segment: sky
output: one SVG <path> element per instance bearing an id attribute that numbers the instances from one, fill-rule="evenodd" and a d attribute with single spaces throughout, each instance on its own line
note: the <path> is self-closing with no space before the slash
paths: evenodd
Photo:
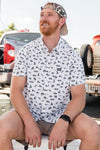
<path id="1" fill-rule="evenodd" d="M 87 43 L 91 44 L 93 36 L 100 34 L 100 0 L 50 0 L 50 2 L 55 2 L 61 4 L 65 9 L 67 13 L 67 19 L 66 21 L 68 29 L 68 35 L 63 37 L 73 48 L 80 48 L 82 44 Z M 30 30 L 30 31 L 39 32 L 39 26 L 40 10 L 41 6 L 42 6 L 47 2 L 49 2 L 49 0 L 1 0 L 0 19 L 0 31 L 3 30 L 7 29 L 7 26 L 13 22 L 18 30 L 24 29 L 26 28 Z"/>

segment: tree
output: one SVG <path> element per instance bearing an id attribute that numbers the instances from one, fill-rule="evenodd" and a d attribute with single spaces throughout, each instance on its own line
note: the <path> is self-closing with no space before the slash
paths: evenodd
<path id="1" fill-rule="evenodd" d="M 3 31 L 0 31 L 0 37 L 1 37 L 3 33 L 9 31 L 14 30 L 18 30 L 15 28 L 15 24 L 13 23 L 12 23 L 6 27 L 8 27 L 8 28 L 4 30 L 6 31 L 1 30 Z"/>
<path id="2" fill-rule="evenodd" d="M 12 24 L 8 25 L 8 29 L 5 30 L 7 31 L 16 30 L 14 23 L 10 23 Z"/>
<path id="3" fill-rule="evenodd" d="M 0 38 L 4 32 L 3 30 L 1 31 L 0 32 Z"/>

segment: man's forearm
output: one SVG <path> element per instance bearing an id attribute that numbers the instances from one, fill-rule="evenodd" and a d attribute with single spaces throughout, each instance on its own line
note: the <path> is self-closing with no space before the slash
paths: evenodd
<path id="1" fill-rule="evenodd" d="M 64 112 L 64 114 L 68 115 L 70 117 L 71 121 L 84 109 L 85 105 L 85 100 L 82 100 L 78 98 L 76 99 L 72 99 L 67 106 Z"/>
<path id="2" fill-rule="evenodd" d="M 27 123 L 27 121 L 28 119 L 28 122 L 33 121 L 35 121 L 28 107 L 27 102 L 26 102 L 22 92 L 23 91 L 17 90 L 17 92 L 12 91 L 11 94 L 10 99 L 11 97 L 11 101 L 14 107 L 22 119 L 25 124 Z"/>

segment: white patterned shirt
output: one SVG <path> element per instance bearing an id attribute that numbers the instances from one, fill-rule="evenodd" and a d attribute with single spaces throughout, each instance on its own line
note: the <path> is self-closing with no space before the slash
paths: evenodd
<path id="1" fill-rule="evenodd" d="M 23 92 L 25 99 L 32 114 L 36 121 L 40 120 L 44 120 L 48 122 L 55 123 L 63 113 L 67 105 L 70 101 L 70 87 L 73 86 L 85 83 L 85 77 L 82 60 L 81 59 L 78 52 L 70 47 L 66 41 L 63 39 L 61 37 L 56 47 L 49 53 L 47 48 L 44 43 L 42 39 L 42 37 L 39 38 L 33 41 L 22 47 L 18 54 L 16 58 L 15 64 L 13 72 L 13 76 L 27 76 L 27 82 Z"/>

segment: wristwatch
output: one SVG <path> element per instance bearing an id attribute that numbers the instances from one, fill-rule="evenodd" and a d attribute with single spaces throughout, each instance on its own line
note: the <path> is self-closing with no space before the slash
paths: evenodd
<path id="1" fill-rule="evenodd" d="M 69 122 L 70 125 L 71 121 L 71 120 L 69 116 L 64 114 L 65 115 L 62 115 L 59 117 L 65 121 Z"/>

